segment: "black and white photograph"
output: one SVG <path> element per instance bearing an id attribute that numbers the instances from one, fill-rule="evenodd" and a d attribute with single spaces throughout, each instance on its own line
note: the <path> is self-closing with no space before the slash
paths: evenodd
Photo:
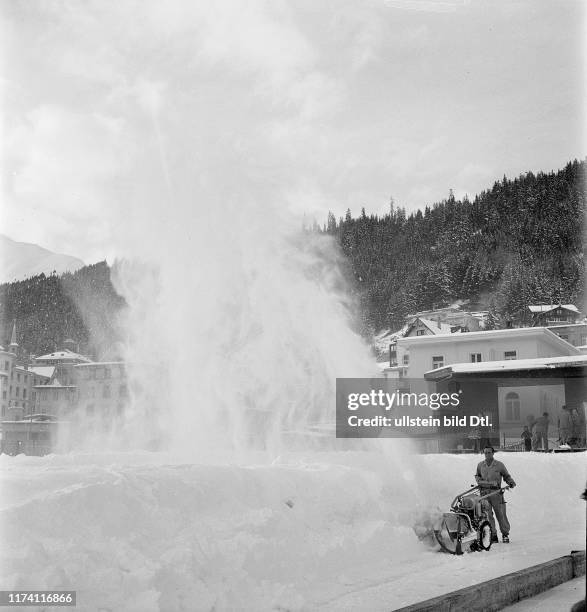
<path id="1" fill-rule="evenodd" d="M 587 304 L 585 288 L 587 131 L 587 4 L 578 0 L 5 0 L 0 3 L 0 409 L 0 606 L 34 611 L 71 608 L 86 612 L 486 612 L 585 611 L 587 339 Z"/>

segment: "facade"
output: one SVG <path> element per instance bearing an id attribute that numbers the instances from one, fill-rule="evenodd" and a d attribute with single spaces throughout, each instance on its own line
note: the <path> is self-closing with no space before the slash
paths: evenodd
<path id="1" fill-rule="evenodd" d="M 426 372 L 454 363 L 476 363 L 488 361 L 496 361 L 581 354 L 579 350 L 548 329 L 534 327 L 453 334 L 401 338 L 397 340 L 397 366 L 388 368 L 387 377 L 422 378 Z"/>
<path id="2" fill-rule="evenodd" d="M 575 323 L 577 324 L 555 325 L 548 327 L 548 329 L 564 340 L 583 351 L 587 350 L 587 323 Z"/>
<path id="3" fill-rule="evenodd" d="M 12 374 L 16 358 L 15 354 L 0 347 L 0 403 L 0 417 L 2 421 L 8 418 L 8 410 L 11 405 L 13 392 L 12 383 L 13 378 Z"/>
<path id="4" fill-rule="evenodd" d="M 96 422 L 107 424 L 123 416 L 128 397 L 126 370 L 123 362 L 97 362 L 93 363 L 79 364 L 75 367 L 75 374 L 78 393 L 77 398 L 77 410 L 79 415 Z"/>

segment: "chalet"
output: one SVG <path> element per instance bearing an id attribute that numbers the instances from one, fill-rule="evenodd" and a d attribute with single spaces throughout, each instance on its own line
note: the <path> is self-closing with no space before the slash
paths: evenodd
<path id="1" fill-rule="evenodd" d="M 576 324 L 581 318 L 581 314 L 574 304 L 564 304 L 550 305 L 532 305 L 528 306 L 531 325 L 534 327 L 549 327 L 554 325 L 569 324 Z"/>

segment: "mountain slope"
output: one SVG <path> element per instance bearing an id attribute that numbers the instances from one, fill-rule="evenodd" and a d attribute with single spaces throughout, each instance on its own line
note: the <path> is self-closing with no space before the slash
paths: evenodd
<path id="1" fill-rule="evenodd" d="M 77 258 L 63 254 L 54 253 L 35 244 L 14 241 L 6 236 L 0 234 L 0 282 L 8 282 L 25 279 L 43 273 L 47 275 L 54 271 L 59 274 L 69 271 L 74 272 L 85 265 L 83 261 Z"/>

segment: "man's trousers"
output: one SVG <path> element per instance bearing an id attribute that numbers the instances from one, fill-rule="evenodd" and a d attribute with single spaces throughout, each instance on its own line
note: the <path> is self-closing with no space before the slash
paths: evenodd
<path id="1" fill-rule="evenodd" d="M 492 495 L 484 500 L 486 513 L 487 513 L 493 534 L 497 534 L 494 516 L 492 515 L 495 513 L 502 535 L 505 536 L 509 535 L 510 529 L 510 525 L 506 513 L 506 503 L 504 499 L 503 493 L 496 492 L 494 495 Z M 486 494 L 487 492 L 481 494 Z"/>

